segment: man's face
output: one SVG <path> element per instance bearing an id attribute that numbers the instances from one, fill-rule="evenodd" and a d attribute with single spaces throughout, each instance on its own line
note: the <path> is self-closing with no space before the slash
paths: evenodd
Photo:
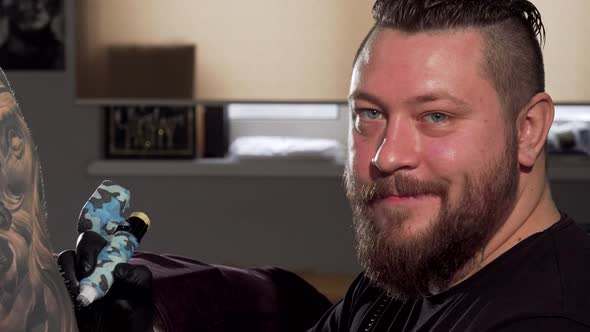
<path id="1" fill-rule="evenodd" d="M 502 224 L 514 204 L 518 180 L 517 146 L 513 126 L 508 127 L 496 91 L 483 73 L 483 37 L 475 30 L 430 33 L 404 34 L 392 29 L 377 31 L 354 66 L 350 92 L 351 122 L 349 137 L 349 159 L 345 175 L 348 196 L 353 210 L 359 258 L 369 277 L 392 294 L 401 297 L 429 294 L 448 287 L 457 274 L 485 245 Z"/>

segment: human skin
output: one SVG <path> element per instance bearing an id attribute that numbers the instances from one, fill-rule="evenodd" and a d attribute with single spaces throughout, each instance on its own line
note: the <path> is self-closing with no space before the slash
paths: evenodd
<path id="1" fill-rule="evenodd" d="M 73 307 L 53 256 L 47 233 L 42 177 L 39 159 L 29 131 L 4 74 L 0 69 L 0 331 L 77 331 Z"/>
<path id="2" fill-rule="evenodd" d="M 350 90 L 351 124 L 349 134 L 349 168 L 356 183 L 366 184 L 379 177 L 402 174 L 422 180 L 442 182 L 448 184 L 448 198 L 451 204 L 460 201 L 467 177 L 482 174 L 486 166 L 500 159 L 507 146 L 506 136 L 509 129 L 500 100 L 493 85 L 484 72 L 483 36 L 477 29 L 468 29 L 408 34 L 387 27 L 376 31 L 353 67 Z M 467 265 L 455 275 L 455 283 L 471 275 L 523 239 L 548 227 L 559 219 L 559 213 L 552 200 L 545 174 L 543 146 L 553 117 L 553 105 L 550 97 L 544 92 L 533 96 L 521 112 L 514 127 L 518 147 L 519 183 L 514 208 L 508 212 L 503 224 L 477 256 L 476 263 Z M 370 204 L 377 226 L 383 231 L 390 229 L 388 217 L 396 210 L 408 215 L 401 225 L 388 235 L 391 241 L 413 241 L 430 227 L 440 212 L 441 199 L 435 195 L 401 196 L 391 195 Z M 377 167 L 370 162 L 374 157 Z"/>

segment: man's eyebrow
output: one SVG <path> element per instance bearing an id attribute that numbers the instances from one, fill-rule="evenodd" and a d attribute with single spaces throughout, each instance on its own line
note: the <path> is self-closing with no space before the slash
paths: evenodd
<path id="1" fill-rule="evenodd" d="M 407 104 L 421 104 L 438 101 L 445 100 L 450 101 L 458 106 L 463 107 L 467 107 L 469 106 L 467 102 L 444 91 L 435 91 L 437 92 L 432 92 L 421 95 L 409 98 L 406 101 Z"/>
<path id="2" fill-rule="evenodd" d="M 369 102 L 377 106 L 382 109 L 386 108 L 385 107 L 384 103 L 377 97 L 367 92 L 359 90 L 355 91 L 349 95 L 348 99 L 349 103 L 351 103 L 355 100 L 364 100 Z"/>
<path id="3" fill-rule="evenodd" d="M 442 101 L 449 101 L 462 108 L 469 108 L 469 104 L 465 101 L 457 97 L 456 97 L 445 91 L 435 91 L 407 98 L 404 102 L 404 104 L 413 105 L 423 104 L 431 102 Z M 379 107 L 380 108 L 385 109 L 385 103 L 383 102 L 377 97 L 365 91 L 357 90 L 352 93 L 348 98 L 349 103 L 351 103 L 355 100 L 362 100 L 367 101 Z"/>

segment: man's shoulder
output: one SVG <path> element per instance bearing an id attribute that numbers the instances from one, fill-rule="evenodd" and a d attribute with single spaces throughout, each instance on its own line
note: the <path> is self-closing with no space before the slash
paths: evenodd
<path id="1" fill-rule="evenodd" d="M 548 317 L 561 318 L 581 324 L 590 326 L 590 266 L 590 236 L 571 219 L 565 215 L 560 221 L 542 233 L 533 236 L 529 243 L 515 249 L 523 254 L 516 254 L 517 258 L 509 262 L 506 267 L 512 272 L 494 283 L 505 283 L 493 287 L 497 291 L 504 287 L 504 291 L 499 291 L 493 299 L 494 316 L 515 319 L 535 320 L 537 318 Z M 504 311 L 505 316 L 500 313 Z"/>
<path id="2" fill-rule="evenodd" d="M 570 217 L 564 216 L 564 218 L 547 231 L 546 245 L 550 254 L 549 262 L 555 266 L 556 277 L 561 285 L 565 296 L 571 293 L 585 293 L 586 297 L 590 300 L 590 235 L 583 229 Z"/>
<path id="3" fill-rule="evenodd" d="M 534 235 L 524 240 L 463 284 L 451 290 L 445 304 L 452 304 L 446 316 L 454 318 L 459 330 L 480 331 L 495 331 L 504 328 L 511 330 L 527 330 L 511 328 L 522 324 L 535 325 L 550 318 L 551 323 L 568 324 L 590 327 L 590 269 L 586 265 L 590 260 L 590 237 L 569 218 L 564 218 L 545 231 Z"/>
<path id="4" fill-rule="evenodd" d="M 590 324 L 590 318 L 588 314 L 590 311 L 590 235 L 569 217 L 562 227 L 550 234 L 555 249 L 555 262 L 558 273 L 558 278 L 561 288 L 561 294 L 564 313 L 578 319 Z"/>
<path id="5" fill-rule="evenodd" d="M 553 241 L 556 253 L 559 257 L 566 260 L 566 261 L 584 259 L 590 257 L 590 235 L 581 225 L 568 216 L 565 216 L 547 232 Z"/>
<path id="6" fill-rule="evenodd" d="M 590 235 L 583 229 L 571 218 L 564 214 L 562 219 L 546 230 L 540 233 L 531 236 L 531 239 L 526 239 L 521 247 L 516 246 L 514 251 L 519 252 L 514 256 L 519 257 L 512 263 L 518 263 L 521 269 L 524 267 L 528 267 L 530 271 L 538 274 L 538 276 L 545 276 L 568 280 L 572 277 L 582 277 L 586 278 L 590 277 L 590 270 L 585 266 L 590 260 Z M 517 260 L 527 260 L 519 262 Z"/>

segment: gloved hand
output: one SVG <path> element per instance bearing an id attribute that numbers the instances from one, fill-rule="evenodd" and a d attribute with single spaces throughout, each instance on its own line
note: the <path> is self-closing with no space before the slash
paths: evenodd
<path id="1" fill-rule="evenodd" d="M 152 275 L 149 269 L 142 265 L 134 265 L 126 263 L 121 263 L 115 266 L 114 274 L 114 282 L 111 288 L 103 298 L 97 300 L 85 308 L 77 305 L 75 309 L 78 326 L 81 332 L 92 331 L 119 331 L 142 332 L 151 330 L 154 314 L 154 305 L 152 283 Z M 79 293 L 79 280 L 89 276 L 94 270 L 98 253 L 108 242 L 96 232 L 86 231 L 80 235 L 75 251 L 67 249 L 58 255 L 58 264 L 74 304 Z"/>

